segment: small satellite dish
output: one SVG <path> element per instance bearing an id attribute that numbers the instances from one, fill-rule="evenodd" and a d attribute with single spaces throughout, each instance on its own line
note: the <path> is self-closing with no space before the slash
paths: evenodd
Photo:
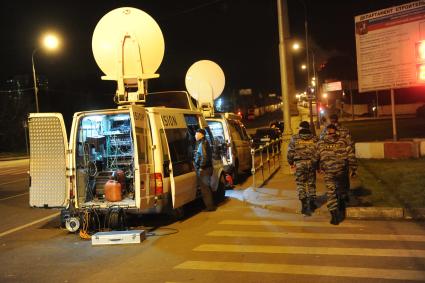
<path id="1" fill-rule="evenodd" d="M 104 15 L 98 23 L 94 31 L 92 39 L 92 50 L 96 62 L 105 75 L 101 79 L 108 80 L 116 80 L 118 84 L 117 92 L 118 102 L 139 101 L 139 95 L 143 95 L 147 92 L 146 89 L 145 80 L 160 77 L 155 73 L 161 64 L 164 54 L 164 39 L 160 27 L 152 17 L 143 11 L 132 7 L 121 7 L 113 10 Z M 136 93 L 131 91 L 137 88 Z"/>
<path id="2" fill-rule="evenodd" d="M 214 62 L 209 60 L 201 60 L 194 63 L 188 70 L 186 74 L 185 81 L 186 88 L 191 96 L 198 101 L 198 105 L 204 112 L 210 116 L 214 116 L 214 100 L 220 96 L 225 86 L 225 78 L 224 73 L 220 66 Z"/>

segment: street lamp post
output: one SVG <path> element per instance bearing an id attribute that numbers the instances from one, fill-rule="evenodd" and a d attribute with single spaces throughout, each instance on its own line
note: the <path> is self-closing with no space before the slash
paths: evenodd
<path id="1" fill-rule="evenodd" d="M 34 87 L 34 94 L 35 98 L 36 112 L 39 113 L 38 95 L 38 91 L 37 80 L 36 73 L 35 69 L 34 56 L 38 49 L 36 48 L 35 48 L 32 53 L 32 71 Z"/>
<path id="2" fill-rule="evenodd" d="M 289 165 L 287 161 L 286 154 L 289 143 L 292 133 L 290 112 L 289 101 L 289 97 L 288 78 L 286 61 L 285 36 L 285 32 L 283 15 L 284 13 L 283 8 L 286 7 L 286 0 L 277 0 L 278 23 L 279 39 L 279 52 L 280 74 L 281 83 L 282 99 L 282 106 L 284 122 L 283 142 L 282 144 L 283 160 L 282 164 L 283 166 L 283 170 L 285 174 L 290 174 L 290 169 Z"/>
<path id="3" fill-rule="evenodd" d="M 58 48 L 59 44 L 59 40 L 57 36 L 53 34 L 46 34 L 43 38 L 42 43 L 42 47 L 48 50 L 55 50 Z M 34 87 L 35 104 L 36 108 L 36 112 L 39 113 L 38 91 L 37 77 L 36 73 L 34 57 L 36 53 L 38 50 L 38 48 L 35 48 L 32 52 L 32 57 L 31 55 L 32 63 L 32 71 Z"/>
<path id="4" fill-rule="evenodd" d="M 313 51 L 312 53 L 312 59 L 313 75 L 315 79 L 315 86 L 314 84 L 316 103 L 316 113 L 317 117 L 316 126 L 317 129 L 320 129 L 320 121 L 319 117 L 320 117 L 319 113 L 320 109 L 319 104 L 319 79 L 318 75 L 316 71 L 315 60 L 315 55 Z"/>

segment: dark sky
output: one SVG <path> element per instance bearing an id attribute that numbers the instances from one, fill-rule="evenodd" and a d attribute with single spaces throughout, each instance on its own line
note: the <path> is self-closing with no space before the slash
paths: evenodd
<path id="1" fill-rule="evenodd" d="M 31 74 L 31 52 L 36 46 L 38 37 L 48 28 L 54 28 L 64 39 L 62 50 L 57 55 L 38 53 L 36 57 L 37 73 L 45 75 L 52 87 L 66 88 L 71 92 L 78 90 L 115 93 L 115 86 L 109 82 L 101 81 L 101 72 L 94 60 L 91 48 L 91 40 L 93 31 L 100 18 L 112 9 L 125 6 L 138 8 L 150 14 L 157 22 L 161 28 L 165 39 L 165 57 L 158 71 L 160 78 L 150 81 L 150 91 L 184 88 L 184 80 L 187 69 L 196 61 L 203 59 L 213 60 L 221 66 L 226 76 L 226 89 L 251 87 L 266 90 L 276 90 L 280 89 L 278 53 L 278 40 L 276 0 L 189 0 L 169 1 L 161 0 L 117 1 L 100 0 L 72 1 L 31 1 L 14 0 L 0 3 L 0 15 L 2 35 L 0 82 L 14 75 Z M 388 0 L 304 0 L 307 6 L 310 36 L 313 42 L 312 46 L 325 57 L 331 54 L 343 54 L 355 57 L 354 24 L 353 16 L 412 1 Z M 292 37 L 304 38 L 304 10 L 300 0 L 288 0 L 288 7 Z"/>

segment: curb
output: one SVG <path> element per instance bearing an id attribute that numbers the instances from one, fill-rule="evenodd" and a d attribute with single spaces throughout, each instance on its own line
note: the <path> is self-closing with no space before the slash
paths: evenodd
<path id="1" fill-rule="evenodd" d="M 347 207 L 346 214 L 346 218 L 363 219 L 404 219 L 404 208 L 378 207 Z"/>
<path id="2" fill-rule="evenodd" d="M 425 208 L 419 208 L 411 209 L 396 207 L 397 208 L 389 207 L 347 207 L 346 212 L 346 218 L 351 219 L 392 220 L 425 220 Z M 299 208 L 291 208 L 286 206 L 271 204 L 263 202 L 252 200 L 245 194 L 246 190 L 244 190 L 243 197 L 243 202 L 253 206 L 275 211 L 290 213 L 300 214 Z M 325 206 L 324 208 L 320 209 L 320 208 L 315 211 L 314 214 L 319 215 L 328 215 L 329 213 Z"/>

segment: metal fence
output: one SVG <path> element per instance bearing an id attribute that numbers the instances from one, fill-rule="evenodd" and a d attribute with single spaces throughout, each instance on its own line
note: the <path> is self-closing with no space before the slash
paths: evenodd
<path id="1" fill-rule="evenodd" d="M 280 160 L 282 155 L 281 150 L 282 139 L 278 139 L 271 142 L 254 149 L 254 148 L 251 149 L 252 167 L 251 171 L 252 175 L 252 186 L 254 189 L 262 186 L 280 167 Z"/>

